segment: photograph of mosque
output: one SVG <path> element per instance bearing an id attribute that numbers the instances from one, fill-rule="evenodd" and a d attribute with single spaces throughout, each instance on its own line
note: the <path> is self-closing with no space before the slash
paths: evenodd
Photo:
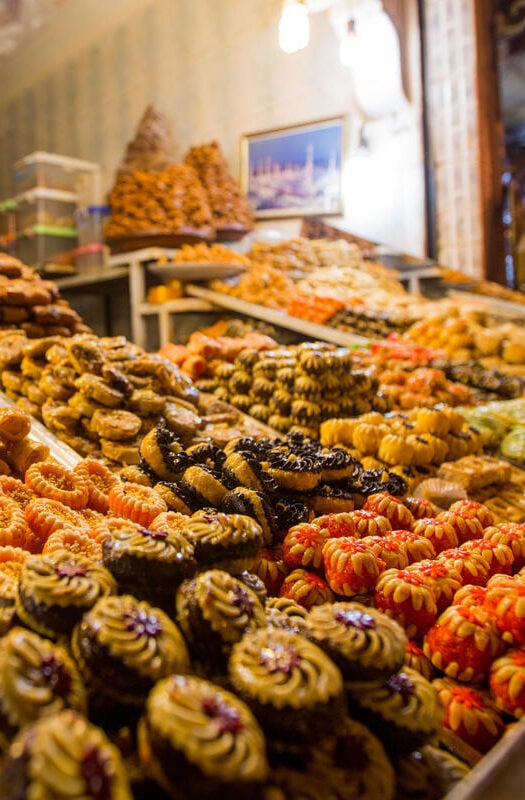
<path id="1" fill-rule="evenodd" d="M 343 129 L 344 122 L 340 117 L 329 120 L 245 136 L 242 145 L 242 174 L 243 188 L 247 193 L 256 217 L 263 218 L 316 214 L 341 214 L 341 172 Z"/>

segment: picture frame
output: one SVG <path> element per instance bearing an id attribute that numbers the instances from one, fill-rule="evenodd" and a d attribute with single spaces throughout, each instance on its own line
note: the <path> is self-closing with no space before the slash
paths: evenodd
<path id="1" fill-rule="evenodd" d="M 342 115 L 317 121 L 278 128 L 241 136 L 241 187 L 248 197 L 256 219 L 321 215 L 337 215 L 342 213 L 342 167 L 345 132 L 345 119 Z"/>

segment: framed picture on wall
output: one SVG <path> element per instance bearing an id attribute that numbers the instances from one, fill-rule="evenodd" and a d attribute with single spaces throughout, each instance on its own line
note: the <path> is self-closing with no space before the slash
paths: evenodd
<path id="1" fill-rule="evenodd" d="M 298 216 L 338 214 L 342 213 L 341 178 L 344 132 L 344 117 L 335 117 L 328 119 L 246 135 L 241 139 L 241 187 L 248 197 L 257 219 Z"/>

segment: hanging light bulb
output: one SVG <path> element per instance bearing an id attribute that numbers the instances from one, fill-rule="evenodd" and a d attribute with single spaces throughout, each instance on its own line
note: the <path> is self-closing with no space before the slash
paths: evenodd
<path id="1" fill-rule="evenodd" d="M 279 24 L 279 45 L 282 50 L 287 53 L 294 53 L 306 47 L 309 42 L 309 19 L 307 6 L 304 0 L 285 0 Z"/>

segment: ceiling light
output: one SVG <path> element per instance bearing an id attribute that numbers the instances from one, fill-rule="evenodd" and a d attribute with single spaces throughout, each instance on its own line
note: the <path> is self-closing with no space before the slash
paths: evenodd
<path id="1" fill-rule="evenodd" d="M 279 24 L 279 45 L 282 50 L 287 53 L 294 53 L 306 47 L 309 42 L 309 22 L 308 9 L 304 0 L 285 0 Z"/>

